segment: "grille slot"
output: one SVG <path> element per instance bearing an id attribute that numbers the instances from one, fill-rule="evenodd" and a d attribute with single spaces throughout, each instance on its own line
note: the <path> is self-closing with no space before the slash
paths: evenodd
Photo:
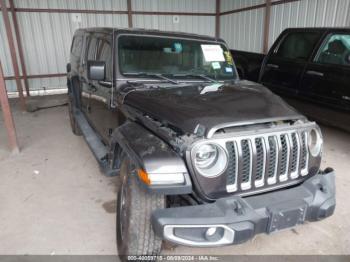
<path id="1" fill-rule="evenodd" d="M 307 167 L 308 159 L 307 137 L 308 133 L 305 131 L 300 132 L 294 131 L 292 132 L 288 131 L 283 133 L 266 135 L 254 136 L 251 138 L 236 138 L 225 143 L 228 154 L 229 161 L 227 171 L 227 184 L 226 186 L 227 192 L 244 191 L 251 189 L 267 186 L 295 179 L 301 174 L 308 173 Z"/>
<path id="2" fill-rule="evenodd" d="M 281 155 L 280 164 L 280 168 L 279 177 L 280 181 L 285 181 L 287 178 L 287 174 L 289 158 L 289 148 L 288 139 L 286 134 L 282 134 L 281 136 L 280 134 Z"/>
<path id="3" fill-rule="evenodd" d="M 255 139 L 256 153 L 256 167 L 255 182 L 255 186 L 261 186 L 264 184 L 262 180 L 263 180 L 265 171 L 265 154 L 266 148 L 264 147 L 264 143 L 262 138 L 257 138 Z"/>
<path id="4" fill-rule="evenodd" d="M 227 142 L 226 144 L 226 148 L 228 152 L 229 160 L 227 171 L 227 185 L 226 187 L 228 192 L 233 192 L 237 190 L 237 183 L 236 183 L 238 167 L 238 160 L 236 147 L 234 142 Z"/>
<path id="5" fill-rule="evenodd" d="M 278 166 L 277 155 L 277 141 L 275 137 L 271 136 L 269 138 L 268 136 L 269 147 L 270 149 L 269 160 L 268 177 L 268 183 L 271 184 L 275 183 L 276 182 L 277 164 Z"/>
<path id="6" fill-rule="evenodd" d="M 293 179 L 298 177 L 299 176 L 298 169 L 299 165 L 301 148 L 300 144 L 299 137 L 298 133 L 293 133 L 291 134 L 292 148 L 292 152 L 291 171 L 291 178 Z"/>
<path id="7" fill-rule="evenodd" d="M 291 171 L 294 172 L 296 171 L 297 165 L 298 146 L 296 135 L 294 132 L 291 136 L 292 138 L 292 143 L 293 147 L 292 152 L 292 156 Z"/>
<path id="8" fill-rule="evenodd" d="M 241 140 L 242 160 L 241 177 L 241 187 L 243 190 L 248 189 L 251 187 L 250 182 L 251 178 L 252 166 L 252 154 L 251 149 L 250 140 L 244 139 L 246 140 Z"/>
<path id="9" fill-rule="evenodd" d="M 300 163 L 301 169 L 301 175 L 306 175 L 307 173 L 307 166 L 308 158 L 307 141 L 307 131 L 306 133 L 305 131 L 301 133 L 301 159 Z"/>

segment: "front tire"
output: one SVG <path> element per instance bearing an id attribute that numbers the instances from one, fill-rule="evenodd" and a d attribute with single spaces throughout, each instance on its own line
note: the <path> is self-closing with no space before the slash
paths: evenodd
<path id="1" fill-rule="evenodd" d="M 161 208 L 165 208 L 165 197 L 162 195 L 149 193 L 143 188 L 138 185 L 139 181 L 137 179 L 135 170 L 129 161 L 127 159 L 123 161 L 120 172 L 121 184 L 118 195 L 117 206 L 117 241 L 118 253 L 121 257 L 123 261 L 126 255 L 157 255 L 161 252 L 162 239 L 155 235 L 151 223 L 151 215 L 154 210 Z"/>

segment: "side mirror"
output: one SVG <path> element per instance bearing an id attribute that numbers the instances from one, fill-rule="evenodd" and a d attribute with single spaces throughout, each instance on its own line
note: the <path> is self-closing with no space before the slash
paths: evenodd
<path id="1" fill-rule="evenodd" d="M 67 63 L 66 67 L 66 71 L 68 74 L 71 70 L 71 63 Z"/>
<path id="2" fill-rule="evenodd" d="M 95 61 L 89 60 L 88 62 L 87 60 L 88 79 L 92 80 L 101 81 L 105 80 L 105 62 L 101 61 Z"/>

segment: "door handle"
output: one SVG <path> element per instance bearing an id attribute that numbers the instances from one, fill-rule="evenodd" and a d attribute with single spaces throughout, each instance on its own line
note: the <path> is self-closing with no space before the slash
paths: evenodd
<path id="1" fill-rule="evenodd" d="M 274 64 L 267 64 L 267 67 L 275 69 L 278 69 L 280 67 L 278 65 Z"/>
<path id="2" fill-rule="evenodd" d="M 306 72 L 308 75 L 319 76 L 319 77 L 323 77 L 325 75 L 321 72 L 319 72 L 310 70 Z"/>

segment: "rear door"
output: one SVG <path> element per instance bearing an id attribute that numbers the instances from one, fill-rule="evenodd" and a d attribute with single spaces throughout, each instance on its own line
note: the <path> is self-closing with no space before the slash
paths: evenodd
<path id="1" fill-rule="evenodd" d="M 278 92 L 289 94 L 295 94 L 298 92 L 299 82 L 308 60 L 320 38 L 321 33 L 316 31 L 285 31 L 271 49 L 264 63 L 260 77 L 260 82 L 271 89 Z"/>
<path id="2" fill-rule="evenodd" d="M 350 34 L 349 30 L 345 31 L 341 31 L 331 31 L 327 33 L 314 57 L 307 66 L 305 73 L 302 79 L 300 91 L 303 96 L 308 97 L 314 100 L 337 107 L 350 109 Z"/>
<path id="3" fill-rule="evenodd" d="M 67 66 L 67 71 L 69 74 L 69 78 L 71 82 L 71 86 L 70 84 L 71 89 L 68 91 L 74 93 L 75 103 L 79 108 L 81 104 L 81 91 L 79 79 L 81 62 L 81 55 L 83 48 L 84 40 L 84 36 L 82 32 L 78 32 L 74 37 L 72 43 L 70 55 L 70 66 Z"/>

